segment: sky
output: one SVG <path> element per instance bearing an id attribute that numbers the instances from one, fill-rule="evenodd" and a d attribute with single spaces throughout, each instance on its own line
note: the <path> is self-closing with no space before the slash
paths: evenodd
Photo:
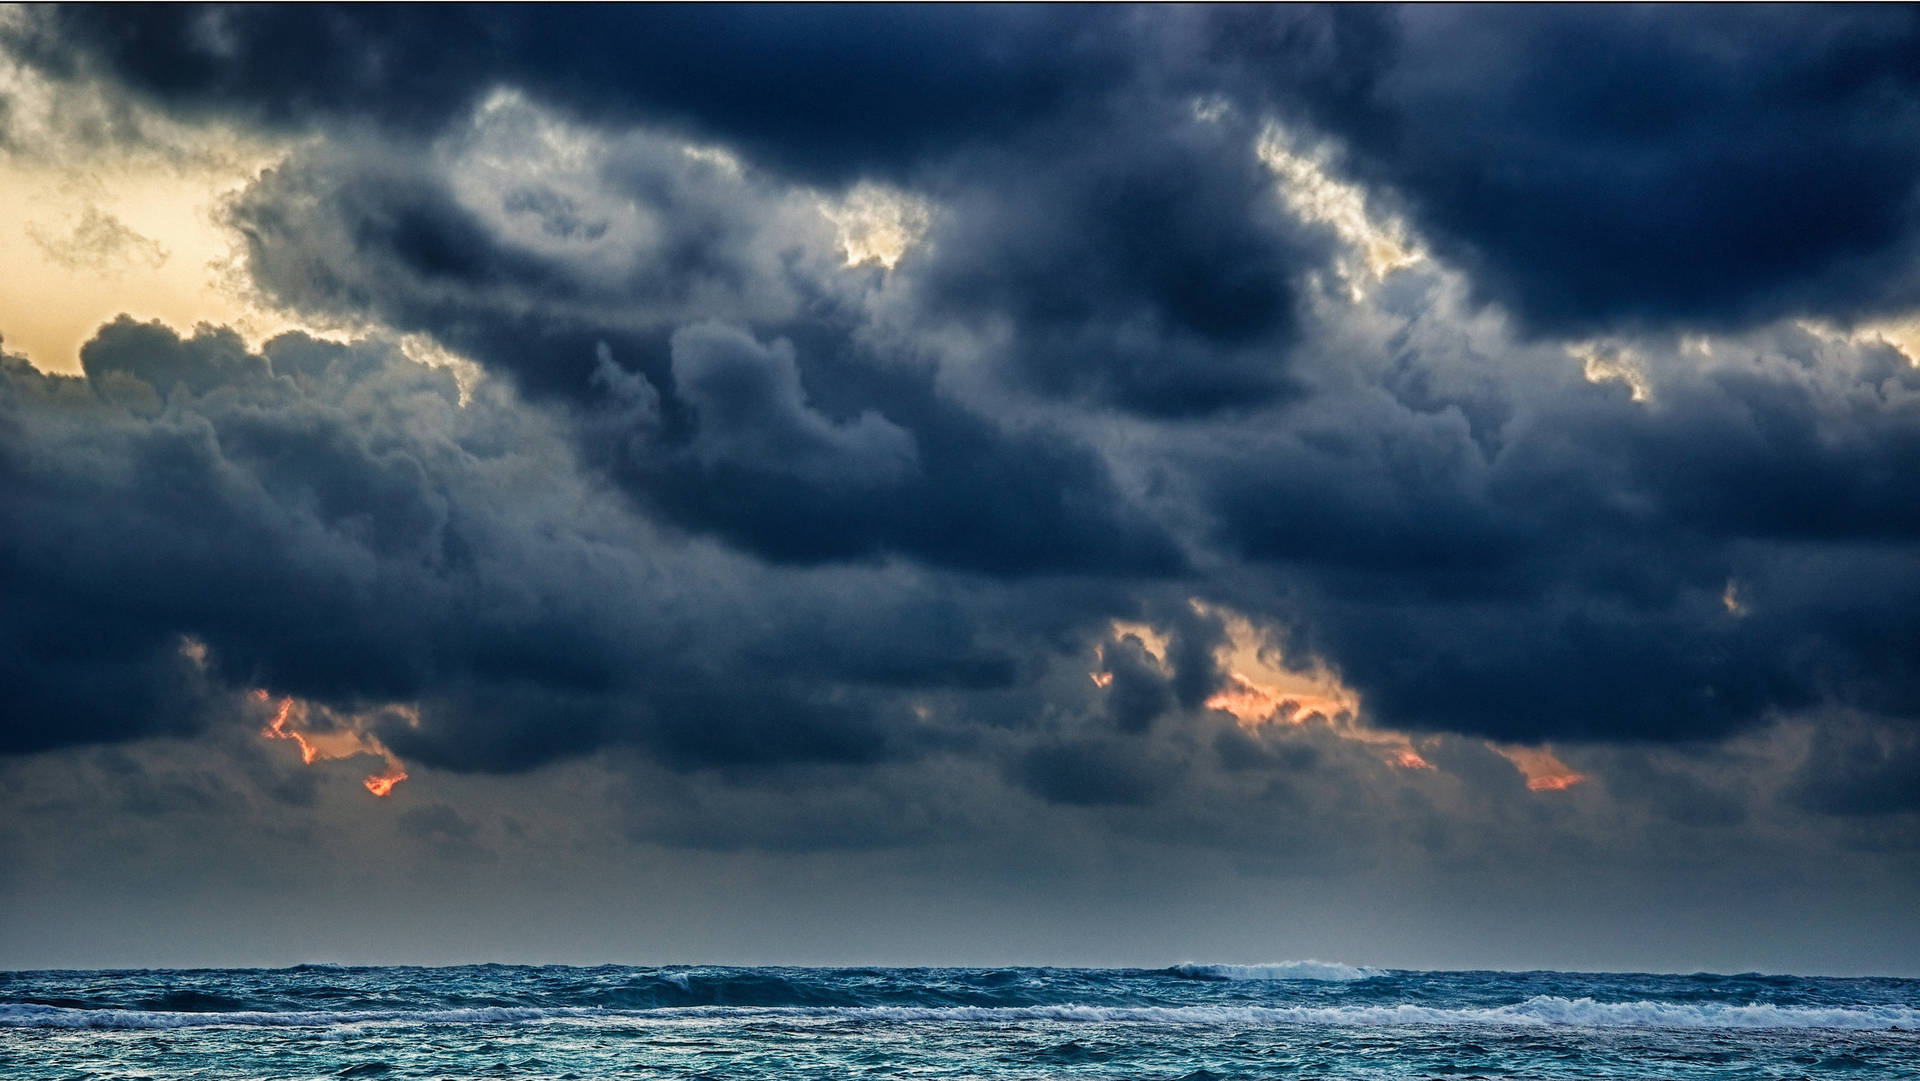
<path id="1" fill-rule="evenodd" d="M 1920 262 L 1920 11 L 1875 8 L 411 8 L 314 6 L 0 9 L 0 968 L 466 962 L 1153 965 L 1316 958 L 1386 966 L 1920 975 Z"/>

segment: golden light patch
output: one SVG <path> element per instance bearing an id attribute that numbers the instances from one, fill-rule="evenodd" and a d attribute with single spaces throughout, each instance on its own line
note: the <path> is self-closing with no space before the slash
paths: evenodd
<path id="1" fill-rule="evenodd" d="M 1215 661 L 1228 675 L 1230 684 L 1207 701 L 1207 707 L 1228 712 L 1243 724 L 1280 723 L 1299 724 L 1314 714 L 1331 720 L 1358 715 L 1359 696 L 1339 681 L 1338 677 L 1322 664 L 1293 669 L 1246 616 L 1227 609 L 1191 601 L 1197 611 L 1222 619 L 1227 639 L 1216 651 Z"/>
<path id="2" fill-rule="evenodd" d="M 1748 614 L 1748 609 L 1743 598 L 1738 584 L 1735 580 L 1730 578 L 1726 584 L 1720 599 L 1724 609 L 1729 615 L 1740 617 Z"/>
<path id="3" fill-rule="evenodd" d="M 384 797 L 390 794 L 396 785 L 408 779 L 406 770 L 397 768 L 383 774 L 371 775 L 364 779 L 363 784 L 370 793 L 376 797 Z"/>
<path id="4" fill-rule="evenodd" d="M 1583 362 L 1583 376 L 1591 383 L 1619 382 L 1629 386 L 1631 401 L 1648 402 L 1651 397 L 1651 384 L 1642 361 L 1628 349 L 1590 342 L 1568 346 L 1568 352 L 1573 358 Z"/>
<path id="5" fill-rule="evenodd" d="M 1250 618 L 1239 612 L 1193 599 L 1188 602 L 1197 614 L 1221 619 L 1226 640 L 1215 649 L 1214 662 L 1226 676 L 1226 683 L 1203 703 L 1204 708 L 1228 714 L 1244 729 L 1256 732 L 1278 726 L 1291 727 L 1318 726 L 1339 738 L 1375 748 L 1385 764 L 1407 770 L 1429 770 L 1433 768 L 1415 749 L 1406 734 L 1371 728 L 1362 719 L 1359 695 L 1323 664 L 1292 667 Z M 1163 664 L 1169 648 L 1168 636 L 1148 624 L 1115 620 L 1110 626 L 1115 639 L 1131 636 L 1140 641 L 1152 659 Z M 1090 674 L 1098 687 L 1111 685 L 1112 674 L 1099 670 Z"/>
<path id="6" fill-rule="evenodd" d="M 822 201 L 820 211 L 837 229 L 837 240 L 849 267 L 871 262 L 891 271 L 912 246 L 921 239 L 931 224 L 931 209 L 925 201 L 905 192 L 869 183 L 860 183 L 837 203 Z"/>
<path id="7" fill-rule="evenodd" d="M 179 648 L 179 652 L 198 669 L 205 671 L 208 666 L 209 650 L 204 641 L 192 636 L 183 636 Z"/>
<path id="8" fill-rule="evenodd" d="M 383 763 L 381 770 L 366 777 L 362 784 L 376 797 L 385 797 L 409 776 L 398 759 L 378 738 L 367 731 L 375 712 L 398 712 L 408 716 L 410 723 L 418 724 L 417 710 L 403 705 L 388 706 L 383 710 L 359 714 L 339 712 L 285 695 L 280 700 L 272 717 L 260 731 L 265 739 L 291 741 L 299 748 L 303 763 L 310 765 L 327 760 L 345 759 L 363 755 L 380 758 Z M 255 701 L 271 704 L 272 696 L 265 688 L 253 691 Z"/>
<path id="9" fill-rule="evenodd" d="M 408 334 L 400 337 L 397 343 L 403 355 L 415 363 L 447 369 L 455 380 L 459 396 L 459 404 L 464 407 L 470 402 L 473 390 L 484 376 L 484 370 L 477 362 L 447 349 L 430 336 L 423 334 Z"/>
<path id="10" fill-rule="evenodd" d="M 1529 746 L 1489 743 L 1488 747 L 1512 763 L 1525 776 L 1527 788 L 1532 791 L 1563 791 L 1585 782 L 1588 778 L 1574 770 L 1562 761 L 1546 746 Z"/>
<path id="11" fill-rule="evenodd" d="M 1330 173 L 1324 151 L 1301 152 L 1294 137 L 1278 124 L 1270 123 L 1263 130 L 1254 148 L 1259 159 L 1278 179 L 1281 198 L 1293 212 L 1305 220 L 1328 225 L 1354 254 L 1336 264 L 1355 302 L 1363 298 L 1368 287 L 1395 270 L 1417 264 L 1426 257 L 1412 239 L 1404 222 L 1370 215 L 1364 191 L 1356 185 L 1337 180 Z"/>
<path id="12" fill-rule="evenodd" d="M 1230 713 L 1245 726 L 1275 720 L 1297 723 L 1304 717 L 1296 710 L 1285 708 L 1294 704 L 1283 702 L 1269 689 L 1251 683 L 1236 674 L 1230 674 L 1228 686 L 1205 700 L 1205 708 Z"/>
<path id="13" fill-rule="evenodd" d="M 1111 624 L 1114 640 L 1121 640 L 1129 636 L 1139 639 L 1147 653 L 1157 661 L 1163 660 L 1168 654 L 1169 642 L 1167 636 L 1145 623 L 1129 621 L 1113 620 Z"/>
<path id="14" fill-rule="evenodd" d="M 1904 355 L 1910 365 L 1920 367 L 1920 314 L 1860 326 L 1854 333 L 1846 336 L 1855 341 L 1879 341 L 1891 346 Z"/>

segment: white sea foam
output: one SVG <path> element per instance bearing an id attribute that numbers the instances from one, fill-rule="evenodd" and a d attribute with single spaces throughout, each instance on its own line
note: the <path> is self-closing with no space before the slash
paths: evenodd
<path id="1" fill-rule="evenodd" d="M 483 1008 L 412 1011 L 341 1011 L 198 1013 L 122 1010 L 91 1010 L 32 1005 L 0 1005 L 0 1028 L 157 1029 L 222 1026 L 327 1027 L 355 1025 L 560 1023 L 637 1025 L 715 1020 L 808 1023 L 947 1023 L 991 1025 L 1045 1022 L 1240 1027 L 1331 1026 L 1488 1026 L 1680 1029 L 1830 1029 L 1853 1030 L 1920 1029 L 1920 1008 L 1911 1005 L 1791 1006 L 1643 1001 L 1604 1003 L 1588 998 L 1537 996 L 1515 1004 L 1482 1008 L 1450 1008 L 1413 1005 L 1120 1007 L 1067 1004 L 1014 1007 L 750 1007 L 704 1006 L 643 1010 Z"/>
<path id="2" fill-rule="evenodd" d="M 1359 967 L 1339 962 L 1328 962 L 1310 959 L 1264 964 L 1205 964 L 1185 963 L 1173 966 L 1172 970 L 1188 977 L 1234 981 L 1251 980 L 1297 980 L 1335 982 L 1352 982 L 1371 978 L 1382 974 L 1381 970 Z"/>
<path id="3" fill-rule="evenodd" d="M 167 1029 L 213 1027 L 328 1027 L 344 1025 L 391 1023 L 430 1024 L 491 1024 L 535 1022 L 607 1015 L 609 1011 L 587 1008 L 482 1007 L 429 1010 L 184 1012 L 119 1009 L 80 1009 L 24 1004 L 0 1004 L 0 1028 L 143 1029 Z"/>

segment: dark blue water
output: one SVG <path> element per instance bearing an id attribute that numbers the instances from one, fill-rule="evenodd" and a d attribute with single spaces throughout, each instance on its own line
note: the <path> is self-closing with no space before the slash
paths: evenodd
<path id="1" fill-rule="evenodd" d="M 1920 980 L 1813 977 L 1389 971 L 1304 962 L 1265 966 L 1179 966 L 1163 970 L 672 968 L 475 966 L 450 968 L 300 966 L 292 969 L 0 973 L 0 1075 L 9 1078 L 612 1078 L 1075 1078 L 1208 1079 L 1237 1078 L 1920 1078 Z"/>

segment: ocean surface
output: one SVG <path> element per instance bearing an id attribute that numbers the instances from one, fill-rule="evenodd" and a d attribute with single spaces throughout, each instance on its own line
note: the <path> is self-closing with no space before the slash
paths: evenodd
<path id="1" fill-rule="evenodd" d="M 277 970 L 179 970 L 0 973 L 0 1077 L 9 1078 L 669 1078 L 1111 1078 L 1201 1081 L 1230 1078 L 1920 1078 L 1920 980 L 1778 976 L 1381 971 L 1313 961 L 1269 965 L 1181 965 L 1159 970 L 468 966 L 447 968 L 302 966 Z"/>

